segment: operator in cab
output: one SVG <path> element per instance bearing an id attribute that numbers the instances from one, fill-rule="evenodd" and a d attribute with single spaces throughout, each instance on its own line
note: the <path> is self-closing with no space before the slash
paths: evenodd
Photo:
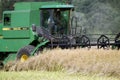
<path id="1" fill-rule="evenodd" d="M 50 31 L 52 35 L 54 35 L 63 34 L 62 27 L 63 29 L 62 18 L 61 20 L 62 16 L 60 10 L 61 9 L 54 9 L 51 17 L 51 14 L 50 17 L 48 19 L 48 24 L 51 30 Z"/>

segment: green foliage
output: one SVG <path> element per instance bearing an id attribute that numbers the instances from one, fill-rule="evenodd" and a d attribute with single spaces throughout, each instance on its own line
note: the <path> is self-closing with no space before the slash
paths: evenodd
<path id="1" fill-rule="evenodd" d="M 77 13 L 77 15 L 75 14 L 76 16 L 80 18 L 79 22 L 79 26 L 82 26 L 85 30 L 86 28 L 88 35 L 89 33 L 94 34 L 116 34 L 120 32 L 119 27 L 120 27 L 119 24 L 120 26 L 119 20 L 120 22 L 120 1 L 118 0 L 73 0 L 73 4 L 75 5 Z"/>

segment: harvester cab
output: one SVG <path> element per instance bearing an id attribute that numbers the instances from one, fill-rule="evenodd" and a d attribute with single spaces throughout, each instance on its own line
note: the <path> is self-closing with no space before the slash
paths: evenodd
<path id="1" fill-rule="evenodd" d="M 72 19 L 71 15 L 74 9 L 74 6 L 73 5 L 63 4 L 59 4 L 55 5 L 45 5 L 41 6 L 40 11 L 40 26 L 36 26 L 36 24 L 33 24 L 32 26 L 32 30 L 36 35 L 38 37 L 41 39 L 41 36 L 43 40 L 44 38 L 43 42 L 40 42 L 43 43 L 45 42 L 47 44 L 44 44 L 45 47 L 52 48 L 59 46 L 59 47 L 63 48 L 70 47 L 68 46 L 72 43 L 68 43 L 70 39 L 69 38 L 68 36 L 71 35 L 71 17 Z M 44 46 L 40 44 L 37 48 L 43 47 Z M 73 38 L 73 36 L 70 37 Z"/>
<path id="2" fill-rule="evenodd" d="M 43 14 L 41 14 L 43 18 L 42 17 L 41 24 L 42 22 L 41 26 L 44 26 L 47 30 L 48 28 L 49 32 L 53 35 L 55 35 L 62 34 L 60 35 L 65 34 L 67 26 L 67 20 L 69 20 L 64 18 L 68 16 L 65 14 L 64 13 L 66 12 L 61 9 L 42 9 L 41 12 Z M 67 13 L 67 10 L 66 11 Z"/>
<path id="3" fill-rule="evenodd" d="M 70 27 L 71 17 L 70 16 L 72 11 L 74 7 L 71 5 L 45 5 L 47 6 L 42 6 L 40 9 L 40 18 L 41 16 L 40 20 L 40 24 L 41 22 L 40 27 L 46 28 L 44 29 L 48 30 L 49 33 L 54 36 L 58 37 L 59 36 L 66 35 L 70 33 Z"/>

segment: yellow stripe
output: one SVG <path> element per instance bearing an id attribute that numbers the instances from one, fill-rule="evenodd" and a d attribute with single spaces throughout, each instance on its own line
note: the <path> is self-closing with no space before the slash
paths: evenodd
<path id="1" fill-rule="evenodd" d="M 28 30 L 30 28 L 23 28 L 19 27 L 17 28 L 2 28 L 3 31 L 12 30 Z"/>
<path id="2" fill-rule="evenodd" d="M 2 28 L 2 30 L 10 30 L 10 28 Z"/>
<path id="3" fill-rule="evenodd" d="M 0 39 L 4 37 L 2 36 L 0 36 Z"/>

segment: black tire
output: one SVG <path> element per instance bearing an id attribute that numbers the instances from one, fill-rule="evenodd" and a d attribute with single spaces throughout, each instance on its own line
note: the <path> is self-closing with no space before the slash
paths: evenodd
<path id="1" fill-rule="evenodd" d="M 29 46 L 26 46 L 20 49 L 17 53 L 16 59 L 19 60 L 20 60 L 23 55 L 25 55 L 29 57 L 31 54 L 30 54 L 34 49 L 35 47 L 31 45 L 27 45 Z"/>

